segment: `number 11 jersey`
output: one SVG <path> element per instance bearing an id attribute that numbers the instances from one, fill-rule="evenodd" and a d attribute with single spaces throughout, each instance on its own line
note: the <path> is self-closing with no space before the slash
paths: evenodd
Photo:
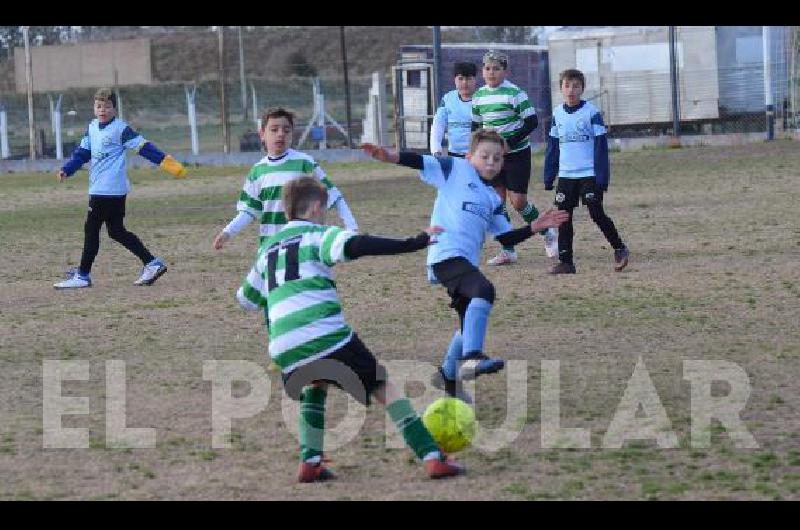
<path id="1" fill-rule="evenodd" d="M 336 288 L 332 266 L 348 260 L 344 251 L 345 243 L 357 233 L 334 226 L 319 225 L 307 221 L 293 220 L 261 245 L 256 262 L 237 293 L 238 300 L 246 309 L 264 309 L 269 335 L 269 351 L 272 359 L 285 374 L 312 361 L 322 358 L 346 344 L 352 336 L 352 330 L 344 319 Z"/>

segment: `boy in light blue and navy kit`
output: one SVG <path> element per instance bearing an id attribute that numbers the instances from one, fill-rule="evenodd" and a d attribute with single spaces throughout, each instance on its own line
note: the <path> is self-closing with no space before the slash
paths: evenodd
<path id="1" fill-rule="evenodd" d="M 495 288 L 479 269 L 479 261 L 486 234 L 490 234 L 503 245 L 516 245 L 545 229 L 559 226 L 569 215 L 553 208 L 521 228 L 514 230 L 502 209 L 502 200 L 491 184 L 503 165 L 507 143 L 498 131 L 482 129 L 472 133 L 469 149 L 464 159 L 421 155 L 407 151 L 393 152 L 371 144 L 363 144 L 362 148 L 374 158 L 419 170 L 421 180 L 437 189 L 430 225 L 443 227 L 435 245 L 429 247 L 427 261 L 429 281 L 446 287 L 453 308 L 459 316 L 459 327 L 453 336 L 438 373 L 433 376 L 433 385 L 445 390 L 448 395 L 470 402 L 472 398 L 461 388 L 461 381 L 501 370 L 505 364 L 504 359 L 488 357 L 483 350 L 489 317 L 495 301 Z"/>
<path id="2" fill-rule="evenodd" d="M 126 123 L 116 117 L 116 96 L 110 89 L 104 88 L 97 91 L 94 98 L 94 113 L 96 117 L 89 125 L 79 145 L 73 153 L 71 158 L 58 172 L 60 182 L 73 175 L 85 163 L 91 161 L 89 173 L 89 206 L 84 229 L 85 238 L 80 266 L 70 272 L 67 280 L 54 284 L 54 288 L 61 289 L 91 287 L 91 268 L 99 248 L 100 227 L 105 223 L 110 237 L 124 246 L 141 260 L 144 266 L 141 275 L 134 285 L 151 285 L 168 269 L 163 261 L 152 255 L 137 236 L 124 227 L 125 202 L 130 186 L 126 172 L 125 149 L 132 149 L 178 178 L 186 176 L 186 169 L 170 155 L 166 155 L 136 132 Z"/>
<path id="3" fill-rule="evenodd" d="M 607 132 L 600 112 L 593 104 L 580 99 L 585 87 L 585 77 L 579 70 L 569 69 L 561 73 L 559 78 L 560 88 L 566 102 L 555 109 L 548 140 L 544 166 L 544 185 L 546 190 L 552 190 L 554 181 L 558 176 L 555 201 L 557 207 L 570 213 L 569 220 L 561 226 L 558 235 L 559 263 L 551 269 L 551 274 L 574 274 L 576 270 L 573 260 L 573 233 L 572 213 L 580 200 L 588 207 L 591 218 L 597 224 L 614 250 L 615 270 L 620 272 L 628 263 L 629 251 L 622 241 L 613 222 L 604 211 L 602 202 L 603 193 L 607 191 L 610 177 Z"/>

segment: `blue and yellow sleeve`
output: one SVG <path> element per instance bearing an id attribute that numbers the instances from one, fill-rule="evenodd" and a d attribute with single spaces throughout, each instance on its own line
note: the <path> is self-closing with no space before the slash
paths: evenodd
<path id="1" fill-rule="evenodd" d="M 177 178 L 184 178 L 186 175 L 186 168 L 171 156 L 163 152 L 154 145 L 128 126 L 123 130 L 121 141 L 126 148 L 137 150 L 138 154 L 160 167 Z"/>

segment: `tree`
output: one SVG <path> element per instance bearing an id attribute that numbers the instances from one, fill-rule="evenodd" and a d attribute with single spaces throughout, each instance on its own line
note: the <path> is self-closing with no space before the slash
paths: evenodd
<path id="1" fill-rule="evenodd" d="M 540 27 L 536 26 L 477 26 L 475 30 L 476 36 L 480 41 L 502 43 L 525 44 L 532 44 L 536 43 L 536 34 Z"/>
<path id="2" fill-rule="evenodd" d="M 32 43 L 39 39 L 43 45 L 54 44 L 58 44 L 62 42 L 62 37 L 65 33 L 69 34 L 72 26 L 29 26 L 29 35 Z M 10 49 L 15 47 L 24 45 L 22 34 L 21 26 L 0 26 L 0 40 L 3 46 Z"/>
<path id="3" fill-rule="evenodd" d="M 292 75 L 307 77 L 312 77 L 318 75 L 315 67 L 309 63 L 304 54 L 301 50 L 295 50 L 289 54 L 286 60 L 287 72 Z"/>

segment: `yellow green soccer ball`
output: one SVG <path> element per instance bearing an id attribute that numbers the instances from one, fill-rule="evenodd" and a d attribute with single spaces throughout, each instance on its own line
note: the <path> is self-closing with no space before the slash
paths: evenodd
<path id="1" fill-rule="evenodd" d="M 460 399 L 449 397 L 444 397 L 436 400 L 427 408 L 422 418 L 424 424 L 442 450 L 447 453 L 454 453 L 462 450 L 472 443 L 476 430 L 476 423 L 473 409 Z"/>

